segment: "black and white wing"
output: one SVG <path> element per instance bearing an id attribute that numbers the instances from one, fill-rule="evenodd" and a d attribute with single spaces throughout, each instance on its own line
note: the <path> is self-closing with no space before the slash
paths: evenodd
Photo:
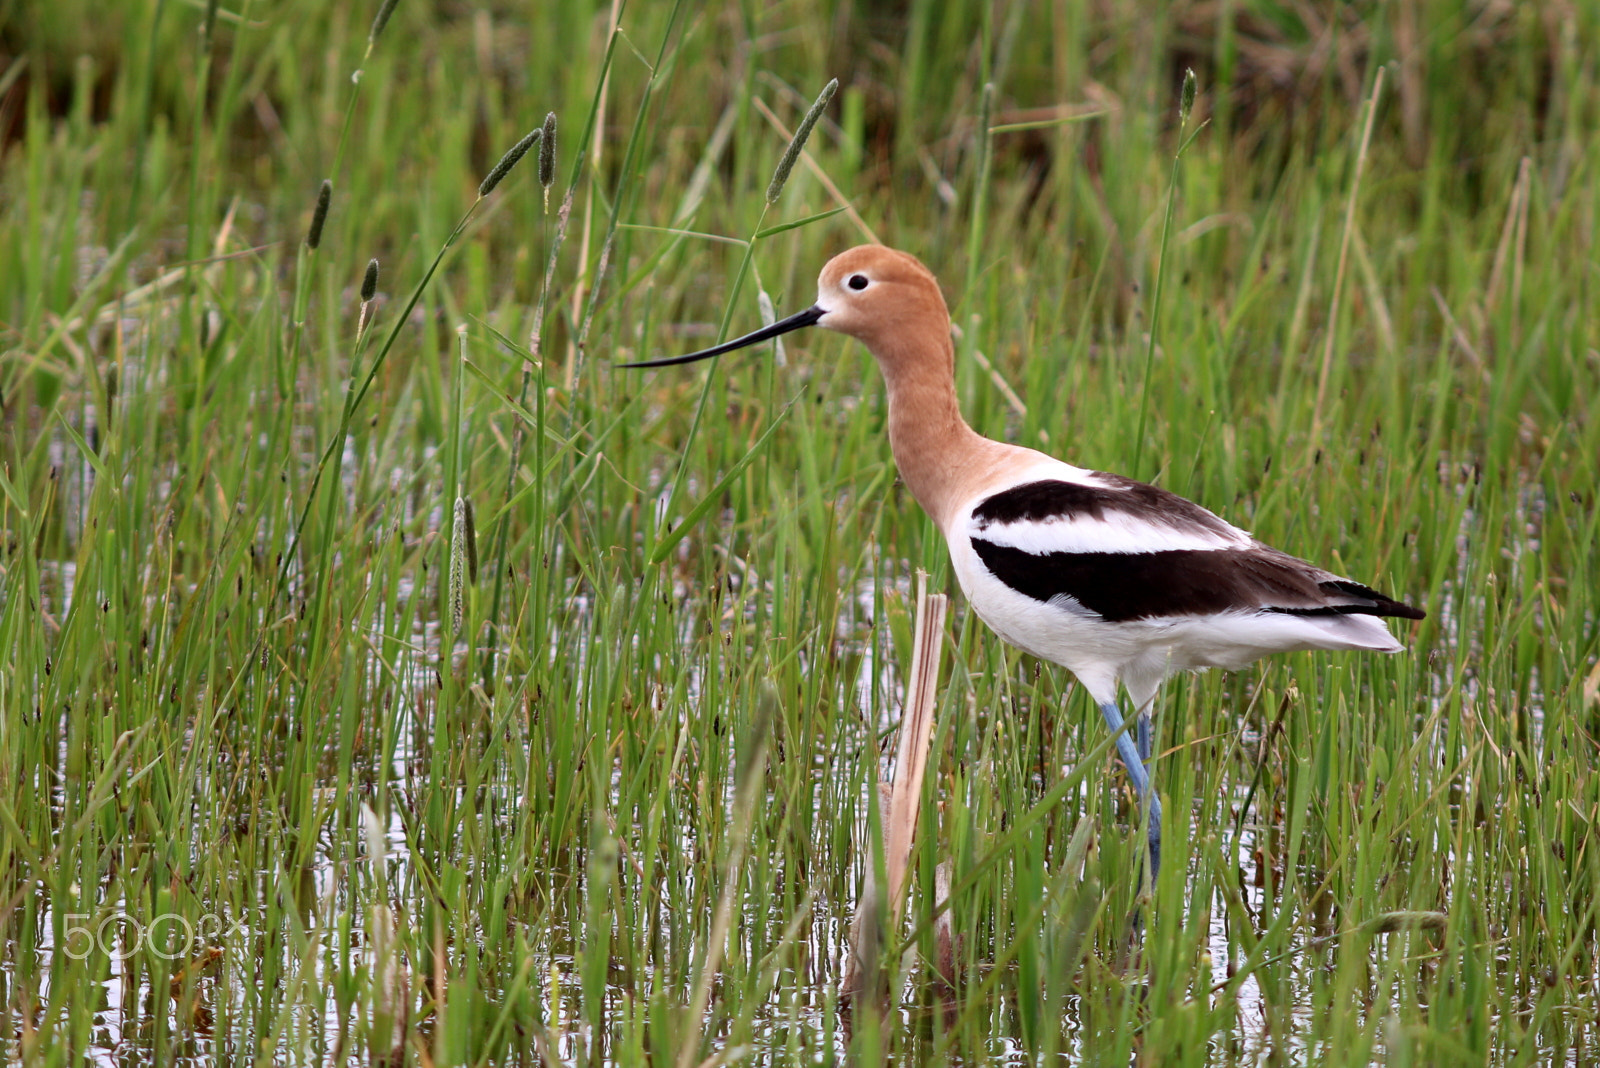
<path id="1" fill-rule="evenodd" d="M 1014 485 L 982 499 L 970 512 L 966 532 L 975 555 L 999 582 L 1031 599 L 1047 603 L 1061 598 L 1107 622 L 1259 612 L 1307 616 L 1364 615 L 1422 618 L 1423 612 L 1265 545 L 1196 504 L 1160 488 L 1115 475 L 1084 471 L 1081 476 L 1039 479 Z"/>

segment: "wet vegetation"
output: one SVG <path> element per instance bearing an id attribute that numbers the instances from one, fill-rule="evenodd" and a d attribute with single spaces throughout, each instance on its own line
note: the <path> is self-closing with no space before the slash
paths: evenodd
<path id="1" fill-rule="evenodd" d="M 0 5 L 0 1044 L 9 1063 L 223 1064 L 1212 1063 L 1591 1063 L 1600 1053 L 1600 510 L 1599 20 L 1577 2 L 841 4 L 179 3 Z M 941 538 L 894 478 L 878 374 L 860 345 L 818 331 L 695 369 L 620 371 L 612 364 L 691 350 L 808 305 L 825 258 L 868 239 L 914 251 L 942 277 L 958 331 L 958 391 L 978 430 L 1175 489 L 1279 546 L 1427 608 L 1400 657 L 1302 654 L 1172 682 L 1159 705 L 1156 779 L 1166 801 L 1165 864 L 1136 934 L 1138 807 L 1092 704 L 1064 672 L 1004 647 L 954 598 L 905 928 L 892 943 L 889 1011 L 843 1014 L 838 983 L 910 654 L 914 574 L 955 593 Z M 801 118 L 831 78 L 840 84 L 780 190 L 772 178 Z M 938 864 L 950 864 L 953 984 L 935 969 Z M 1199 84 L 1188 124 L 1177 117 L 1186 68 Z"/>

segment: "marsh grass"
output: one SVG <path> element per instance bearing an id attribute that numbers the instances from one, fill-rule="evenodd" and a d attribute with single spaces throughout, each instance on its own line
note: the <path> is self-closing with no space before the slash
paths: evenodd
<path id="1" fill-rule="evenodd" d="M 0 1038 L 10 1062 L 590 1063 L 894 1061 L 1588 1063 L 1598 1046 L 1600 438 L 1595 263 L 1599 23 L 1584 5 L 1505 11 L 1455 2 L 1328 11 L 1237 3 L 1224 26 L 1130 5 L 909 5 L 902 22 L 828 8 L 548 5 L 535 14 L 293 3 L 266 8 L 33 5 L 0 34 L 0 427 Z M 864 226 L 923 257 L 951 287 L 964 411 L 976 428 L 1184 492 L 1276 544 L 1426 606 L 1398 658 L 1290 655 L 1241 673 L 1174 679 L 1157 713 L 1168 861 L 1134 940 L 1139 810 L 1093 708 L 1062 673 L 1003 647 L 955 598 L 893 1012 L 849 1036 L 837 995 L 868 813 L 910 658 L 912 574 L 955 590 L 939 535 L 894 480 L 877 371 L 858 346 L 820 333 L 702 371 L 614 372 L 610 363 L 677 352 L 810 301 L 816 269 Z M 829 78 L 841 86 L 773 206 L 766 192 L 789 130 Z M 519 166 L 479 199 L 495 160 L 550 112 L 563 128 L 559 159 Z M 948 861 L 957 989 L 935 982 L 936 867 Z M 1198 70 L 1197 136 L 1172 167 L 1183 67 Z M 304 244 L 322 180 L 332 189 L 317 248 Z M 1362 108 L 1384 63 L 1390 77 L 1365 140 Z"/>

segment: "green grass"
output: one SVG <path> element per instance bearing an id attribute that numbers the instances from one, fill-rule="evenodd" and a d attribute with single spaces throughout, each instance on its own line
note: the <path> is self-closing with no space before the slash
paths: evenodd
<path id="1" fill-rule="evenodd" d="M 1231 25 L 1142 5 L 691 5 L 601 6 L 400 6 L 365 61 L 372 11 L 294 1 L 221 10 L 205 36 L 206 4 L 13 5 L 0 36 L 0 880 L 0 1042 L 10 1063 L 649 1063 L 1034 1063 L 1589 1063 L 1600 1046 L 1600 634 L 1600 340 L 1596 330 L 1600 24 L 1582 4 L 1563 15 L 1446 1 L 1338 10 L 1239 2 Z M 956 601 L 909 911 L 915 940 L 891 1012 L 845 1035 L 836 985 L 867 846 L 862 833 L 909 659 L 913 574 L 955 592 L 940 536 L 894 479 L 877 370 L 853 341 L 811 332 L 705 370 L 614 371 L 611 362 L 673 353 L 758 324 L 758 289 L 783 313 L 806 306 L 823 260 L 864 238 L 849 214 L 751 238 L 839 206 L 830 183 L 882 240 L 917 253 L 942 277 L 958 327 L 960 396 L 978 430 L 1174 488 L 1282 547 L 1427 607 L 1400 657 L 1294 654 L 1243 672 L 1174 679 L 1157 712 L 1168 853 L 1138 959 L 1129 960 L 1138 811 L 1094 708 L 1062 671 L 1007 649 Z M 933 866 L 951 863 L 961 989 L 947 1002 L 930 974 Z M 559 159 L 547 200 L 530 158 L 479 203 L 479 181 L 550 110 L 559 118 Z M 785 134 L 832 76 L 842 87 L 775 207 L 764 198 Z M 472 502 L 478 565 L 451 617 L 455 498 Z M 1182 67 L 1198 70 L 1200 133 L 1173 167 Z M 362 269 L 383 264 L 372 327 L 357 335 Z M 335 191 L 319 249 L 302 245 L 321 180 Z M 712 977 L 707 944 L 731 878 L 729 934 Z M 1363 103 L 1389 63 L 1358 185 Z M 761 776 L 753 808 L 734 804 L 740 766 Z M 1030 128 L 1058 104 L 1094 115 Z"/>

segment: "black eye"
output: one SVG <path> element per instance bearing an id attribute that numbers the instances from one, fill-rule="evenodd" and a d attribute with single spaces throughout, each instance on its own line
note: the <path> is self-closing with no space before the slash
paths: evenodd
<path id="1" fill-rule="evenodd" d="M 864 274 L 853 274 L 847 281 L 848 287 L 857 291 L 864 290 L 869 284 L 869 280 Z"/>

